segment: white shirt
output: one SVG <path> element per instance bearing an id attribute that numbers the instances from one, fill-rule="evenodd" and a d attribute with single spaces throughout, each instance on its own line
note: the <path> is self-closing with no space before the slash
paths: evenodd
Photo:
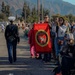
<path id="1" fill-rule="evenodd" d="M 25 30 L 29 30 L 29 27 L 25 27 Z"/>
<path id="2" fill-rule="evenodd" d="M 74 41 L 74 38 L 73 33 L 69 33 L 68 35 L 67 33 L 67 39 L 73 39 Z"/>
<path id="3" fill-rule="evenodd" d="M 3 24 L 1 24 L 1 28 L 4 29 L 5 28 Z"/>
<path id="4" fill-rule="evenodd" d="M 52 32 L 55 32 L 56 34 L 56 25 L 54 24 L 52 24 Z"/>
<path id="5" fill-rule="evenodd" d="M 64 25 L 60 26 L 59 25 L 58 33 L 58 37 L 64 37 L 65 35 L 65 34 L 67 27 Z"/>
<path id="6" fill-rule="evenodd" d="M 74 24 L 73 28 L 74 32 L 73 30 L 74 39 L 75 41 L 75 26 Z"/>

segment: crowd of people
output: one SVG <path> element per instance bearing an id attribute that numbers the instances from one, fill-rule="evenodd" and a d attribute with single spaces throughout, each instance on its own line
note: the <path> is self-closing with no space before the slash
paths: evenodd
<path id="1" fill-rule="evenodd" d="M 42 23 L 48 23 L 48 24 L 50 28 L 50 36 L 52 43 L 52 52 L 50 53 L 36 53 L 35 46 L 33 42 L 33 35 L 32 37 L 33 31 L 33 25 L 32 28 L 30 30 L 28 35 L 29 39 L 30 49 L 31 57 L 34 58 L 41 59 L 45 62 L 50 62 L 51 60 L 51 58 L 53 58 L 58 66 L 58 68 L 57 68 L 59 71 L 58 70 L 59 74 L 62 70 L 62 75 L 70 75 L 70 71 L 73 67 L 75 69 L 74 65 L 75 67 L 75 23 L 74 22 L 70 23 L 69 22 L 64 20 L 65 19 L 61 17 L 57 17 L 51 22 L 48 21 L 50 20 L 48 16 L 46 15 L 44 18 L 44 22 Z M 75 70 L 74 73 L 75 75 Z"/>
<path id="2" fill-rule="evenodd" d="M 38 22 L 41 23 L 48 23 L 50 32 L 50 36 L 52 45 L 52 52 L 46 53 L 37 53 L 35 49 L 35 45 L 33 39 L 34 41 L 33 34 L 33 29 L 34 25 L 33 24 L 31 25 L 26 25 L 26 26 L 25 28 L 23 24 L 22 26 L 22 30 L 23 28 L 26 37 L 28 37 L 28 42 L 30 46 L 30 52 L 31 58 L 41 59 L 42 60 L 46 63 L 51 61 L 52 57 L 58 67 L 57 66 L 54 70 L 55 73 L 62 73 L 62 75 L 70 75 L 70 71 L 73 67 L 74 71 L 74 75 L 75 73 L 75 24 L 74 22 L 70 23 L 66 20 L 63 20 L 65 19 L 61 17 L 57 17 L 50 21 L 50 19 L 47 14 L 44 18 L 44 21 L 42 22 Z M 20 29 L 20 24 L 18 24 L 18 28 L 15 24 L 13 24 L 14 19 L 15 21 L 14 17 L 12 18 L 13 17 L 9 17 L 10 24 L 6 26 L 6 30 L 3 25 L 2 26 L 2 30 L 4 33 L 4 28 L 5 30 L 5 36 L 8 50 L 8 54 L 9 62 L 12 63 L 14 62 L 12 61 L 16 62 L 17 58 L 16 57 L 16 53 L 17 43 L 21 42 L 20 41 L 19 33 L 18 32 L 19 27 Z M 13 52 L 12 54 L 12 50 L 13 48 Z"/>

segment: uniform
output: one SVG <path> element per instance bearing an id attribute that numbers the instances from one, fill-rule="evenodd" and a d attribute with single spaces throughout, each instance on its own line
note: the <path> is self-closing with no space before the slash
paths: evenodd
<path id="1" fill-rule="evenodd" d="M 16 25 L 12 23 L 8 25 L 5 30 L 5 37 L 8 51 L 8 56 L 10 64 L 11 63 L 14 61 L 15 63 L 16 59 L 16 51 L 17 43 L 21 42 L 20 41 L 18 30 L 18 29 L 17 25 Z M 10 22 L 14 21 L 12 19 L 14 18 L 10 17 L 9 20 L 10 18 Z"/>

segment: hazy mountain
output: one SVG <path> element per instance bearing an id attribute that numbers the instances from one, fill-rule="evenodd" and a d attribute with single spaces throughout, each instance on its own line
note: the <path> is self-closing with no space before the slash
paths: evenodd
<path id="1" fill-rule="evenodd" d="M 75 15 L 75 5 L 73 5 L 67 2 L 65 2 L 62 0 L 43 0 L 43 6 L 45 6 L 43 7 L 49 9 L 51 14 L 59 13 L 60 14 L 70 14 L 70 13 Z M 28 5 L 30 5 L 30 7 L 36 6 L 37 9 L 37 0 L 4 0 L 0 0 L 0 11 L 1 9 L 1 3 L 4 1 L 6 5 L 7 4 L 11 6 L 11 13 L 12 11 L 14 15 L 16 13 L 20 14 L 22 10 L 24 2 L 25 1 L 27 1 Z M 41 1 L 42 1 L 42 0 L 39 0 Z M 15 11 L 15 12 L 14 13 L 14 11 Z"/>

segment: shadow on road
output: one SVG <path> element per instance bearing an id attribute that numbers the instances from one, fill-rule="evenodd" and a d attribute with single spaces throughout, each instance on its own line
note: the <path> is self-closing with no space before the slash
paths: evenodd
<path id="1" fill-rule="evenodd" d="M 2 72 L 1 70 L 0 75 L 54 75 L 51 71 L 49 72 L 45 71 L 47 70 L 42 70 L 38 71 L 37 69 L 37 71 L 33 71 L 29 70 L 28 72 L 28 70 L 24 70 L 23 68 L 23 70 L 19 70 L 15 69 L 15 70 L 10 71 L 12 70 L 8 71 L 9 70 L 3 71 Z"/>
<path id="2" fill-rule="evenodd" d="M 18 46 L 18 49 L 24 50 L 22 49 L 29 50 L 29 46 Z"/>
<path id="3" fill-rule="evenodd" d="M 8 59 L 7 57 L 0 57 L 0 68 L 2 68 L 3 70 L 0 70 L 0 75 L 12 75 L 13 74 L 13 75 L 53 75 L 52 71 L 51 70 L 52 70 L 52 68 L 49 63 L 48 64 L 45 64 L 41 60 L 31 59 L 31 58 L 25 58 L 23 57 L 22 59 L 21 57 L 20 58 L 18 57 L 17 61 L 14 63 L 13 64 L 9 64 Z M 5 69 L 5 70 L 4 69 Z M 48 73 L 48 74 L 47 74 Z"/>

